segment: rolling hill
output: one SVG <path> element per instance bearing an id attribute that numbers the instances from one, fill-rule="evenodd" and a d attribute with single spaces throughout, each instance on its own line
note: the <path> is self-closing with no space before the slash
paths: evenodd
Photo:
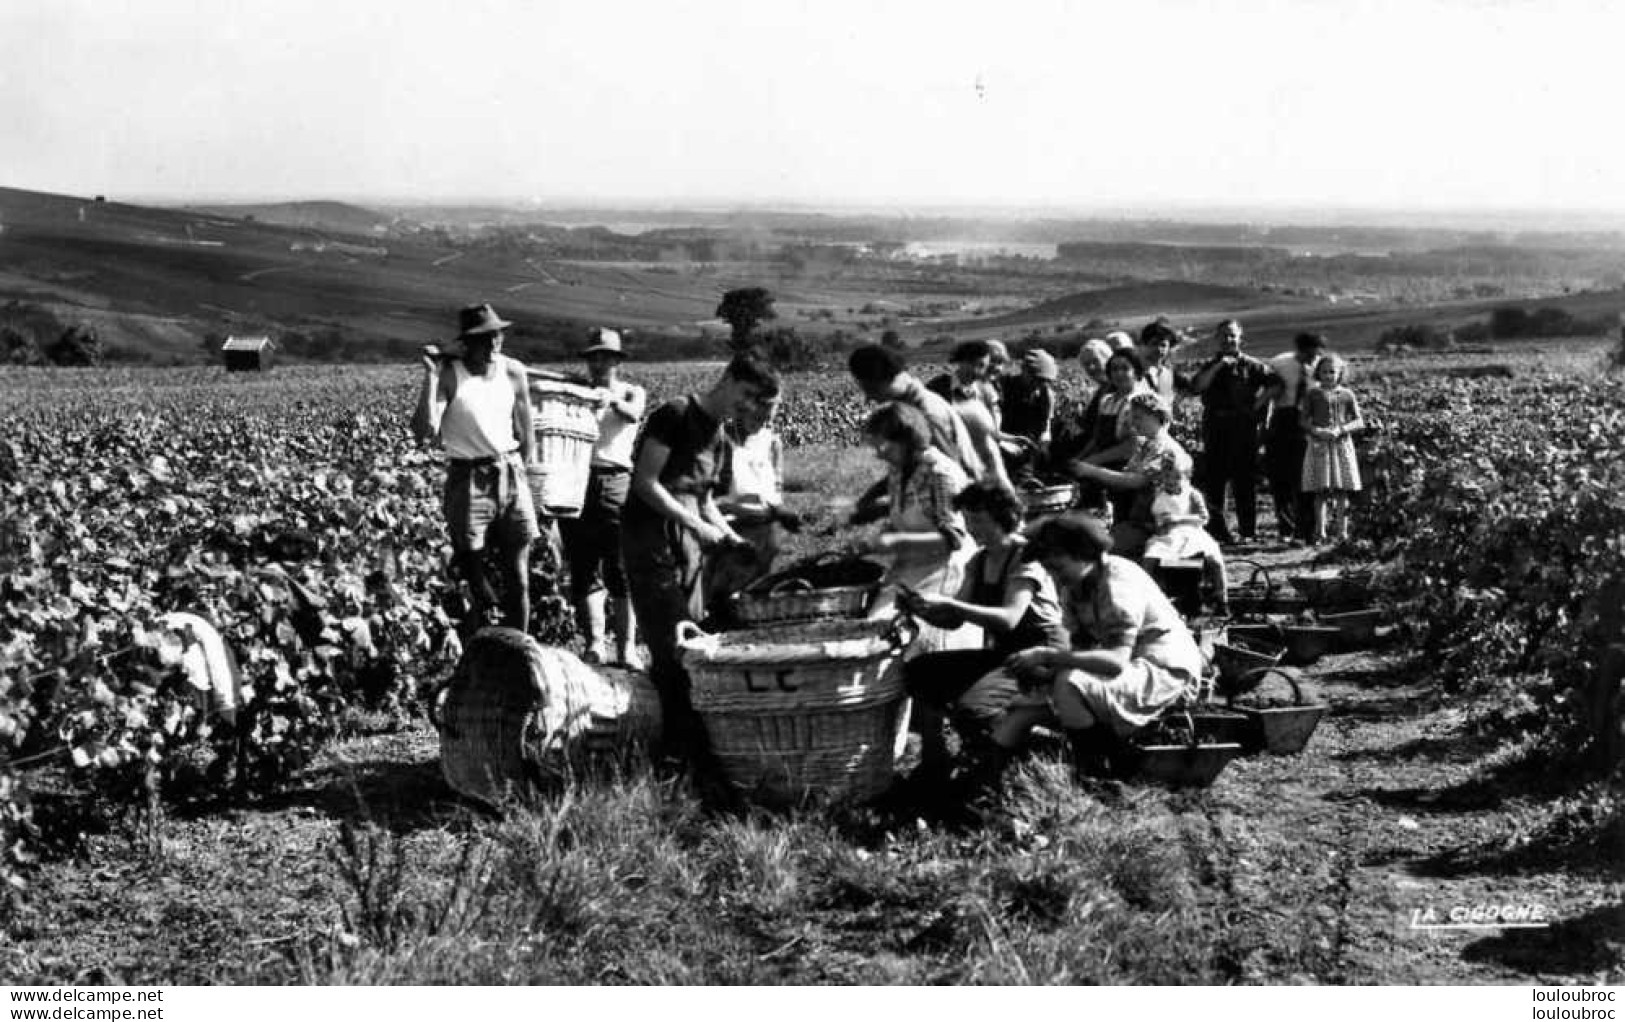
<path id="1" fill-rule="evenodd" d="M 544 334 L 578 330 L 591 322 L 638 328 L 690 328 L 712 316 L 722 291 L 758 281 L 747 273 L 674 274 L 611 265 L 550 262 L 503 250 L 446 247 L 433 235 L 389 237 L 289 225 L 224 216 L 225 209 L 167 209 L 0 188 L 0 301 L 19 300 L 47 306 L 65 322 L 94 321 L 104 341 L 130 355 L 163 361 L 194 357 L 204 333 L 333 329 L 408 353 L 425 341 L 444 336 L 458 306 L 487 300 L 524 329 Z M 278 207 L 284 219 L 357 219 L 370 211 L 325 202 Z M 817 292 L 794 297 L 819 301 Z"/>
<path id="2" fill-rule="evenodd" d="M 264 204 L 237 204 L 186 206 L 186 211 L 204 215 L 246 220 L 272 225 L 359 234 L 366 234 L 391 225 L 396 218 L 364 207 L 342 202 L 318 200 Z"/>

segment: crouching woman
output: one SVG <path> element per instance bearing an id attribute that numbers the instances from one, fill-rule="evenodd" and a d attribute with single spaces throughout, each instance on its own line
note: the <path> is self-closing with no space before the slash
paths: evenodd
<path id="1" fill-rule="evenodd" d="M 1012 654 L 1034 647 L 1065 646 L 1066 638 L 1054 583 L 1042 567 L 1024 557 L 1026 541 L 1020 531 L 1024 508 L 1013 492 L 989 480 L 968 485 L 954 500 L 954 507 L 963 513 L 967 529 L 979 548 L 970 560 L 957 596 L 947 596 L 904 590 L 898 603 L 928 624 L 950 629 L 969 624 L 981 627 L 985 648 L 934 652 L 920 656 L 905 665 L 905 683 L 915 702 L 914 721 L 922 737 L 920 769 L 925 777 L 946 775 L 949 764 L 942 723 L 946 715 L 960 737 L 962 751 L 975 756 L 989 751 L 991 727 L 1019 692 L 1015 679 L 1000 668 Z"/>
<path id="2" fill-rule="evenodd" d="M 1029 553 L 1052 577 L 1059 593 L 1064 622 L 1072 637 L 1071 648 L 1053 647 L 1016 652 L 1006 667 L 1043 697 L 1015 702 L 995 728 L 995 741 L 1009 749 L 1019 745 L 1034 722 L 1056 720 L 1065 729 L 1084 772 L 1099 773 L 1115 768 L 1128 740 L 1198 683 L 1202 661 L 1196 642 L 1177 611 L 1145 571 L 1132 562 L 1109 553 L 1113 541 L 1105 528 L 1089 515 L 1071 514 L 1040 523 L 1029 540 Z"/>

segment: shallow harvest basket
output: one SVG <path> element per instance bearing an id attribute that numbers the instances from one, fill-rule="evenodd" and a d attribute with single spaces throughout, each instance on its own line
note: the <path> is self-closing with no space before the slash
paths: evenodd
<path id="1" fill-rule="evenodd" d="M 1217 672 L 1216 687 L 1221 694 L 1232 695 L 1245 692 L 1256 686 L 1268 670 L 1278 665 L 1285 655 L 1285 648 L 1233 635 L 1228 643 L 1214 642 L 1213 662 Z"/>
<path id="2" fill-rule="evenodd" d="M 1369 570 L 1343 573 L 1322 573 L 1291 576 L 1289 581 L 1317 611 L 1339 610 L 1360 607 L 1368 604 L 1371 594 L 1373 575 Z"/>
<path id="3" fill-rule="evenodd" d="M 709 635 L 688 621 L 678 624 L 678 646 L 692 684 L 691 699 L 705 726 L 712 750 L 729 782 L 744 795 L 767 803 L 784 804 L 810 799 L 837 801 L 870 799 L 883 793 L 894 781 L 895 759 L 905 734 L 907 712 L 900 658 L 918 632 L 911 619 L 904 618 L 849 620 L 780 626 Z"/>
<path id="4" fill-rule="evenodd" d="M 1245 559 L 1229 559 L 1230 567 L 1248 567 L 1252 569 L 1247 581 L 1229 586 L 1228 599 L 1231 612 L 1236 615 L 1261 617 L 1270 614 L 1296 614 L 1308 607 L 1307 601 L 1300 593 L 1288 591 L 1286 587 L 1276 583 L 1265 566 Z"/>
<path id="5" fill-rule="evenodd" d="M 1176 743 L 1155 741 L 1151 744 L 1137 745 L 1133 751 L 1132 776 L 1177 787 L 1209 787 L 1232 760 L 1243 754 L 1243 744 L 1233 741 L 1203 742 L 1199 727 L 1187 713 L 1184 717 L 1188 730 L 1188 740 Z"/>
<path id="6" fill-rule="evenodd" d="M 1280 755 L 1296 754 L 1304 748 L 1328 709 L 1326 704 L 1305 704 L 1302 689 L 1296 678 L 1287 672 L 1272 668 L 1269 672 L 1285 678 L 1292 687 L 1294 706 L 1273 708 L 1231 707 L 1255 721 L 1259 744 L 1265 751 Z"/>
<path id="7" fill-rule="evenodd" d="M 865 617 L 878 591 L 886 568 L 874 561 L 823 556 L 807 564 L 775 573 L 752 583 L 731 598 L 732 610 L 739 624 L 750 627 Z"/>
<path id="8" fill-rule="evenodd" d="M 1320 625 L 1290 625 L 1284 628 L 1286 654 L 1283 662 L 1297 666 L 1308 666 L 1334 650 L 1342 634 L 1339 628 Z"/>
<path id="9" fill-rule="evenodd" d="M 1325 626 L 1337 628 L 1339 632 L 1338 645 L 1345 650 L 1353 650 L 1367 647 L 1375 641 L 1382 612 L 1375 608 L 1363 608 L 1357 610 L 1319 615 L 1319 623 Z"/>
<path id="10" fill-rule="evenodd" d="M 1315 624 L 1256 624 L 1233 625 L 1227 630 L 1231 641 L 1241 640 L 1257 648 L 1261 645 L 1281 647 L 1285 649 L 1284 663 L 1295 666 L 1306 666 L 1314 663 L 1333 649 L 1341 634 L 1338 628 Z"/>
<path id="11" fill-rule="evenodd" d="M 1034 485 L 1023 488 L 1018 492 L 1023 504 L 1026 519 L 1031 520 L 1039 517 L 1061 513 L 1069 509 L 1076 498 L 1076 486 L 1071 481 L 1052 485 Z"/>
<path id="12" fill-rule="evenodd" d="M 597 413 L 598 393 L 593 389 L 562 381 L 534 378 L 529 383 L 533 407 L 533 421 L 538 467 L 529 471 L 529 481 L 537 514 L 555 517 L 577 517 L 581 513 L 589 480 L 592 452 L 599 435 Z"/>

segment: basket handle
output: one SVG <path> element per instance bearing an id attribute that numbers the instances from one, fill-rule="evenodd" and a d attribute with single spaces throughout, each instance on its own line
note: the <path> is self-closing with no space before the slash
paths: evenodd
<path id="1" fill-rule="evenodd" d="M 676 639 L 679 645 L 704 639 L 711 637 L 700 626 L 692 621 L 686 619 L 678 622 L 675 628 Z"/>
<path id="2" fill-rule="evenodd" d="M 792 576 L 781 580 L 768 588 L 765 595 L 772 596 L 794 591 L 810 591 L 814 588 L 806 579 L 796 576 Z"/>
<path id="3" fill-rule="evenodd" d="M 1258 675 L 1260 687 L 1264 678 L 1271 674 L 1277 675 L 1287 680 L 1292 689 L 1295 707 L 1304 705 L 1302 690 L 1298 680 L 1293 674 L 1277 666 L 1272 666 L 1259 669 L 1254 672 L 1249 672 L 1249 676 Z"/>
<path id="4" fill-rule="evenodd" d="M 1226 562 L 1232 564 L 1250 567 L 1252 571 L 1248 578 L 1248 584 L 1255 584 L 1261 575 L 1264 581 L 1266 598 L 1273 595 L 1276 585 L 1266 566 L 1253 560 L 1237 558 Z"/>
<path id="5" fill-rule="evenodd" d="M 918 636 L 920 629 L 918 622 L 910 614 L 899 614 L 894 620 L 886 635 L 887 640 L 895 651 L 902 650 L 910 646 Z"/>
<path id="6" fill-rule="evenodd" d="M 428 718 L 437 732 L 442 732 L 446 737 L 455 739 L 461 736 L 448 729 L 443 720 L 444 705 L 449 696 L 451 687 L 449 681 L 438 686 L 428 703 L 426 708 Z"/>
<path id="7" fill-rule="evenodd" d="M 1187 748 L 1194 750 L 1199 747 L 1199 741 L 1193 715 L 1188 707 L 1180 706 L 1172 708 L 1163 714 L 1163 720 L 1172 717 L 1183 717 L 1189 737 Z"/>

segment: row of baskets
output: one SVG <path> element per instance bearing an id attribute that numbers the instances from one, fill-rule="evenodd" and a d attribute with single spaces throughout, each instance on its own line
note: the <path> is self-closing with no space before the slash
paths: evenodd
<path id="1" fill-rule="evenodd" d="M 1330 707 L 1306 700 L 1302 687 L 1293 674 L 1271 667 L 1253 678 L 1255 688 L 1268 676 L 1276 676 L 1289 684 L 1292 695 L 1290 704 L 1278 705 L 1237 703 L 1234 696 L 1222 707 L 1203 702 L 1168 714 L 1135 744 L 1133 767 L 1136 775 L 1174 785 L 1198 787 L 1210 786 L 1226 766 L 1236 758 L 1253 754 L 1294 755 L 1302 751 Z"/>

